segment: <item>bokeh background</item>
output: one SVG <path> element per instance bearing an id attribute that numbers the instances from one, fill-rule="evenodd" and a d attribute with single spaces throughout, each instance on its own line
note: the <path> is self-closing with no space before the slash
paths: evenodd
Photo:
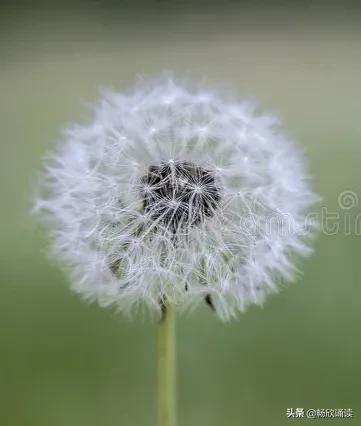
<path id="1" fill-rule="evenodd" d="M 269 300 L 263 308 L 252 308 L 233 323 L 222 324 L 205 308 L 177 319 L 178 348 L 179 426 L 284 425 L 309 421 L 286 419 L 286 408 L 353 408 L 354 418 L 350 420 L 327 420 L 331 424 L 361 424 L 361 237 L 344 226 L 346 219 L 361 227 L 361 183 L 359 168 L 361 153 L 361 9 L 356 2 L 208 2 L 117 2 L 87 1 L 38 2 L 14 1 L 0 5 L 0 230 L 0 424 L 6 426 L 146 426 L 155 424 L 155 324 L 145 316 L 129 321 L 112 311 L 83 303 L 69 290 L 66 278 L 47 257 L 45 235 L 30 214 L 31 196 L 43 155 L 58 139 L 65 123 L 89 119 L 89 107 L 96 99 L 101 87 L 128 88 L 141 75 L 154 75 L 165 69 L 183 75 L 206 79 L 209 83 L 257 100 L 263 107 L 279 114 L 290 134 L 299 141 L 308 155 L 315 188 L 324 198 L 317 210 L 339 214 L 340 229 L 332 235 L 322 232 L 315 244 L 315 256 L 303 262 L 297 283 Z M 359 197 L 348 211 L 339 208 L 338 195 L 348 189 Z"/>

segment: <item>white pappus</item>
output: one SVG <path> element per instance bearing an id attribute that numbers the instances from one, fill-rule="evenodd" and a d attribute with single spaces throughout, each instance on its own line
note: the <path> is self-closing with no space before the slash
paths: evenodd
<path id="1" fill-rule="evenodd" d="M 129 93 L 106 93 L 96 106 L 92 122 L 86 125 L 73 125 L 65 131 L 63 139 L 45 162 L 40 194 L 36 201 L 36 208 L 45 216 L 52 238 L 53 253 L 68 266 L 74 289 L 82 295 L 103 305 L 114 305 L 126 312 L 142 303 L 158 311 L 165 299 L 179 307 L 194 306 L 205 300 L 222 319 L 230 319 L 249 305 L 262 303 L 266 296 L 277 290 L 280 279 L 292 280 L 295 272 L 293 255 L 306 255 L 311 251 L 306 244 L 316 225 L 308 216 L 309 209 L 317 198 L 310 188 L 302 153 L 282 132 L 274 116 L 259 114 L 252 104 L 227 98 L 221 94 L 167 77 L 142 83 Z"/>

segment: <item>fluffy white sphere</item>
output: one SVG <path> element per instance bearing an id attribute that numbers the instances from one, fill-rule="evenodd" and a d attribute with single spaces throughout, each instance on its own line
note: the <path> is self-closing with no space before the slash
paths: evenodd
<path id="1" fill-rule="evenodd" d="M 47 217 L 52 237 L 54 253 L 68 265 L 74 289 L 85 297 L 98 300 L 101 305 L 115 305 L 125 312 L 138 304 L 145 304 L 159 311 L 160 302 L 166 299 L 178 306 L 195 305 L 204 300 L 211 304 L 221 318 L 228 319 L 252 304 L 260 304 L 266 296 L 277 289 L 276 283 L 282 278 L 291 279 L 295 271 L 293 260 L 295 254 L 304 255 L 310 253 L 306 243 L 315 225 L 307 217 L 308 209 L 316 199 L 309 186 L 302 155 L 281 131 L 275 117 L 257 114 L 252 104 L 227 99 L 216 92 L 192 87 L 169 78 L 141 84 L 129 93 L 106 93 L 96 107 L 95 116 L 90 124 L 73 126 L 67 130 L 55 151 L 46 161 L 42 189 L 37 206 Z"/>

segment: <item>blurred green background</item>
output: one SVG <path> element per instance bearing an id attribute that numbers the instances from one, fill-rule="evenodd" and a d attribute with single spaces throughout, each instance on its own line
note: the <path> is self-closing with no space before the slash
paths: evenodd
<path id="1" fill-rule="evenodd" d="M 327 420 L 331 424 L 361 424 L 361 342 L 360 338 L 361 302 L 361 238 L 343 226 L 346 214 L 354 224 L 361 216 L 361 183 L 359 169 L 361 153 L 361 9 L 356 2 L 248 2 L 143 2 L 80 2 L 42 3 L 19 1 L 0 6 L 0 174 L 1 203 L 0 224 L 0 424 L 6 426 L 143 426 L 155 424 L 155 324 L 145 316 L 129 321 L 111 311 L 83 303 L 69 290 L 66 278 L 47 257 L 45 237 L 29 213 L 31 196 L 43 155 L 59 137 L 62 128 L 67 122 L 86 120 L 90 115 L 88 105 L 95 101 L 101 87 L 127 88 L 134 83 L 137 75 L 153 75 L 165 69 L 199 78 L 243 96 L 255 98 L 263 106 L 280 114 L 290 134 L 299 141 L 309 155 L 315 188 L 323 197 L 322 206 L 340 215 L 340 229 L 334 236 L 321 233 L 316 242 L 314 257 L 301 263 L 302 274 L 296 283 L 268 301 L 263 308 L 252 308 L 233 323 L 222 324 L 205 308 L 178 318 L 179 426 L 284 425 L 311 421 L 286 418 L 286 408 L 354 408 L 353 420 Z M 348 211 L 339 209 L 338 194 L 349 189 L 360 197 L 360 203 Z"/>

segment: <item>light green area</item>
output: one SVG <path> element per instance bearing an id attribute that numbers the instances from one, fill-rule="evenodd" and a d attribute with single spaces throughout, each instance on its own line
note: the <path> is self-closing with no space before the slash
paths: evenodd
<path id="1" fill-rule="evenodd" d="M 165 20 L 149 25 L 146 17 L 127 26 L 124 22 L 99 16 L 78 18 L 70 13 L 44 15 L 36 9 L 31 15 L 12 16 L 3 28 L 0 44 L 0 184 L 1 197 L 0 228 L 0 424 L 6 426 L 148 426 L 156 423 L 156 328 L 146 315 L 131 322 L 111 311 L 83 303 L 70 291 L 65 277 L 46 257 L 46 240 L 28 213 L 32 191 L 43 154 L 59 136 L 64 123 L 90 117 L 85 105 L 96 100 L 99 87 L 128 88 L 138 74 L 152 74 L 168 69 L 203 77 L 211 84 L 220 84 L 236 94 L 254 97 L 264 106 L 279 113 L 291 135 L 298 140 L 308 154 L 315 188 L 323 197 L 322 205 L 338 213 L 337 197 L 342 190 L 353 190 L 360 198 L 359 205 L 348 211 L 353 221 L 361 212 L 360 160 L 361 156 L 361 32 L 353 20 L 339 22 L 337 17 L 301 23 L 270 26 L 267 22 L 239 20 L 234 15 L 218 20 L 216 16 L 185 14 L 182 19 Z M 301 264 L 302 273 L 296 283 L 268 301 L 263 308 L 252 308 L 235 322 L 223 324 L 206 307 L 177 319 L 179 425 L 190 426 L 279 426 L 291 424 L 285 415 L 287 407 L 328 408 L 354 408 L 355 419 L 347 422 L 333 420 L 329 424 L 361 424 L 361 320 L 361 237 L 346 235 L 342 228 L 336 235 L 320 235 L 315 245 L 315 255 Z"/>
<path id="2" fill-rule="evenodd" d="M 175 333 L 175 307 L 166 302 L 162 309 L 162 315 L 157 327 L 157 377 L 158 421 L 157 426 L 176 426 L 177 409 L 176 396 L 176 356 Z"/>

